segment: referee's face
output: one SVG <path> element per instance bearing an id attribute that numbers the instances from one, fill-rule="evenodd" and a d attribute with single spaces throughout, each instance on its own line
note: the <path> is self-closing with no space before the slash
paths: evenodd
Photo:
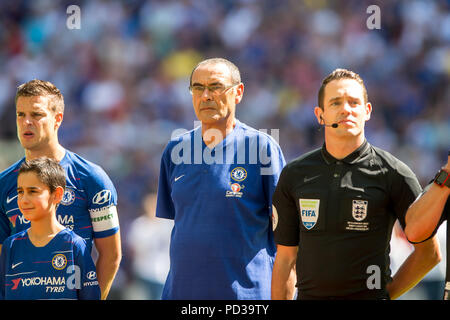
<path id="1" fill-rule="evenodd" d="M 353 79 L 345 79 L 345 78 L 332 81 L 326 85 L 324 93 L 324 110 L 316 110 L 316 115 L 318 119 L 323 118 L 322 123 L 328 124 L 337 123 L 338 128 L 328 128 L 328 134 L 340 136 L 364 136 L 364 130 L 365 122 L 370 119 L 371 109 L 371 104 L 365 101 L 363 88 L 360 83 Z"/>
<path id="2" fill-rule="evenodd" d="M 62 113 L 55 112 L 50 109 L 50 98 L 46 96 L 38 96 L 24 97 L 22 96 L 17 99 L 16 108 L 16 116 L 17 132 L 19 140 L 24 149 L 32 151 L 39 151 L 47 148 L 53 143 L 57 142 L 57 132 L 62 120 Z"/>
<path id="3" fill-rule="evenodd" d="M 230 119 L 234 119 L 236 106 L 241 100 L 243 92 L 243 84 L 233 85 L 230 71 L 226 65 L 221 63 L 211 64 L 200 65 L 194 72 L 192 76 L 192 87 L 200 87 L 205 89 L 203 90 L 193 91 L 192 98 L 193 105 L 196 116 L 203 124 L 213 125 L 218 125 L 225 122 Z"/>

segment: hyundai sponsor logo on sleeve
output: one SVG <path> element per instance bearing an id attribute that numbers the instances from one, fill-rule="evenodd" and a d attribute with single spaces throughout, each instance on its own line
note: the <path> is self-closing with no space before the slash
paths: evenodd
<path id="1" fill-rule="evenodd" d="M 94 271 L 89 271 L 87 274 L 87 278 L 90 280 L 95 280 L 96 278 L 96 272 Z"/>
<path id="2" fill-rule="evenodd" d="M 95 194 L 95 195 L 92 200 L 93 204 L 101 205 L 106 203 L 110 201 L 111 197 L 111 191 L 109 190 L 103 190 Z"/>

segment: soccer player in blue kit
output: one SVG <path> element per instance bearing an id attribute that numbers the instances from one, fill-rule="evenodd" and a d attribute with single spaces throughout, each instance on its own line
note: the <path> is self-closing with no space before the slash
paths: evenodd
<path id="1" fill-rule="evenodd" d="M 18 87 L 15 100 L 16 106 L 16 119 L 18 138 L 25 151 L 25 157 L 14 164 L 0 174 L 0 245 L 8 236 L 27 229 L 30 222 L 22 216 L 17 204 L 17 173 L 20 166 L 25 160 L 30 160 L 44 156 L 57 160 L 66 172 L 66 188 L 61 202 L 57 210 L 57 218 L 60 223 L 85 239 L 89 252 L 93 241 L 98 253 L 96 264 L 98 279 L 102 294 L 102 299 L 106 299 L 118 268 L 121 258 L 121 244 L 117 211 L 117 196 L 116 191 L 110 179 L 101 167 L 86 160 L 61 146 L 58 140 L 58 130 L 62 123 L 64 112 L 64 99 L 58 88 L 48 81 L 32 80 Z"/>
<path id="2" fill-rule="evenodd" d="M 191 73 L 190 90 L 195 113 L 200 122 L 200 126 L 171 140 L 162 154 L 156 216 L 175 220 L 171 236 L 170 257 L 170 270 L 163 290 L 162 299 L 270 299 L 270 284 L 275 251 L 271 220 L 271 199 L 280 173 L 285 163 L 280 147 L 272 137 L 250 127 L 235 118 L 236 106 L 243 97 L 244 88 L 238 68 L 227 59 L 215 58 L 201 61 Z"/>
<path id="3" fill-rule="evenodd" d="M 48 158 L 39 158 L 23 162 L 19 169 L 17 187 L 19 208 L 24 217 L 31 222 L 28 229 L 12 235 L 5 240 L 0 258 L 0 299 L 13 300 L 62 299 L 71 299 L 96 300 L 100 299 L 100 291 L 96 275 L 94 263 L 85 241 L 79 236 L 59 223 L 56 217 L 56 209 L 63 198 L 65 183 L 65 171 L 56 161 Z"/>

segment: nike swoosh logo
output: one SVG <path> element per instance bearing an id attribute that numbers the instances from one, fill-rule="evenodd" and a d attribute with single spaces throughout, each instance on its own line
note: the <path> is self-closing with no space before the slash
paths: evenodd
<path id="1" fill-rule="evenodd" d="M 23 263 L 24 262 L 18 262 L 20 263 L 12 264 L 12 269 L 13 269 L 19 265 Z"/>
<path id="2" fill-rule="evenodd" d="M 8 205 L 12 200 L 13 200 L 19 196 L 17 195 L 15 195 L 15 196 L 11 198 L 7 197 L 6 201 Z"/>
<path id="3" fill-rule="evenodd" d="M 174 181 L 176 182 L 177 181 L 184 176 L 186 175 L 184 174 L 180 176 L 175 178 Z"/>
<path id="4" fill-rule="evenodd" d="M 311 181 L 321 176 L 319 175 L 312 177 L 307 178 L 309 177 L 304 177 L 304 183 L 310 182 Z"/>

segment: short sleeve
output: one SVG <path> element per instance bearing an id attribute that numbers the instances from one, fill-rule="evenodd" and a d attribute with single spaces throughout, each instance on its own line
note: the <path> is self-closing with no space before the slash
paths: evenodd
<path id="1" fill-rule="evenodd" d="M 90 253 L 87 249 L 85 243 L 83 239 L 79 238 L 74 242 L 75 250 L 76 261 L 75 265 L 80 268 L 80 274 L 81 278 L 80 287 L 78 290 L 78 300 L 100 300 L 101 296 L 101 293 L 97 277 L 96 270 L 95 266 Z"/>
<path id="2" fill-rule="evenodd" d="M 267 155 L 270 160 L 267 164 L 263 164 L 261 169 L 261 173 L 263 178 L 263 185 L 266 197 L 268 200 L 269 213 L 273 214 L 272 209 L 272 199 L 282 170 L 286 163 L 281 149 L 278 145 L 274 143 L 269 140 L 269 142 L 267 145 Z"/>
<path id="3" fill-rule="evenodd" d="M 288 167 L 284 167 L 281 174 L 273 196 L 273 210 L 272 214 L 273 218 L 274 238 L 277 244 L 288 246 L 298 246 L 299 242 L 299 216 L 295 201 L 291 195 L 289 185 L 289 171 Z"/>
<path id="4" fill-rule="evenodd" d="M 0 207 L 0 244 L 4 242 L 5 239 L 11 235 L 11 226 L 6 214 L 6 213 L 3 208 L 4 207 Z"/>
<path id="5" fill-rule="evenodd" d="M 6 284 L 6 275 L 7 269 L 8 257 L 10 246 L 10 241 L 8 238 L 4 243 L 0 256 L 0 300 L 5 300 L 6 292 L 5 288 Z"/>
<path id="6" fill-rule="evenodd" d="M 112 182 L 106 173 L 100 167 L 95 166 L 87 178 L 85 189 L 86 188 L 88 192 L 88 208 L 94 232 L 94 238 L 102 238 L 110 236 L 118 232 L 119 228 L 119 220 L 117 210 L 117 192 Z"/>
<path id="7" fill-rule="evenodd" d="M 5 189 L 9 183 L 6 179 L 2 178 L 1 180 L 0 178 L 0 245 L 4 242 L 6 238 L 10 236 L 12 232 L 11 225 L 7 215 L 6 203 L 8 198 L 7 197 L 7 193 Z"/>
<path id="8" fill-rule="evenodd" d="M 403 229 L 405 228 L 405 219 L 406 213 L 409 207 L 415 200 L 419 196 L 422 191 L 420 184 L 417 178 L 410 168 L 405 164 L 399 161 L 397 165 L 396 172 L 394 176 L 391 192 L 390 191 L 391 202 L 393 205 L 394 211 Z"/>
<path id="9" fill-rule="evenodd" d="M 174 219 L 175 215 L 175 211 L 173 202 L 171 197 L 172 189 L 171 191 L 170 174 L 170 166 L 169 147 L 166 148 L 161 159 L 160 172 L 159 180 L 158 185 L 157 197 L 156 216 L 161 218 Z"/>

